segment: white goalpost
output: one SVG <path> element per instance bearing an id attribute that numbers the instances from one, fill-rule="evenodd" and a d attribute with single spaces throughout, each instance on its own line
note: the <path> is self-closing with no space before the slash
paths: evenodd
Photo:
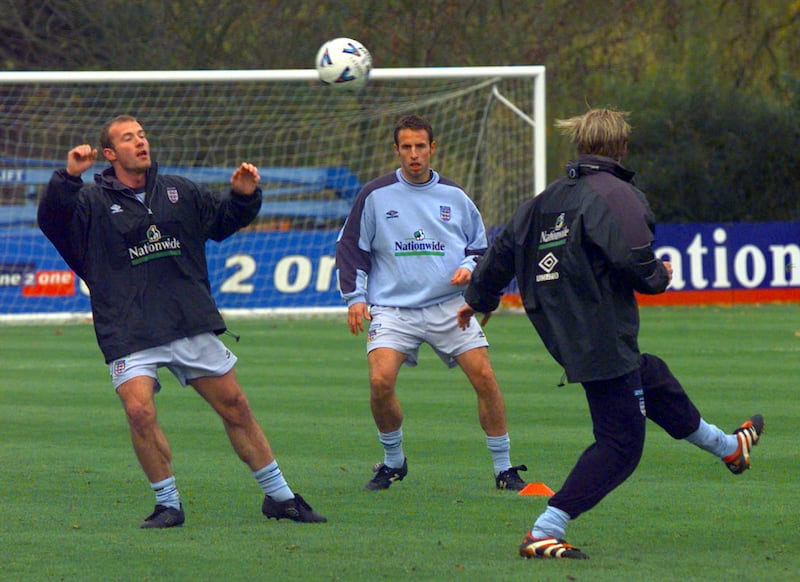
<path id="1" fill-rule="evenodd" d="M 36 204 L 53 170 L 64 166 L 67 150 L 80 143 L 97 144 L 100 126 L 122 112 L 136 116 L 148 132 L 153 156 L 163 173 L 181 174 L 214 190 L 227 191 L 230 174 L 241 161 L 255 162 L 261 172 L 264 203 L 260 217 L 249 227 L 220 244 L 208 243 L 211 289 L 225 315 L 303 315 L 342 311 L 334 271 L 335 238 L 362 184 L 396 167 L 391 134 L 397 118 L 414 112 L 430 119 L 439 146 L 432 166 L 461 184 L 475 201 L 490 231 L 503 225 L 519 203 L 541 191 L 546 186 L 545 68 L 541 66 L 375 68 L 364 91 L 351 93 L 320 84 L 315 70 L 44 72 L 0 72 L 0 322 L 86 318 L 90 311 L 87 293 L 36 226 Z M 106 164 L 99 163 L 82 177 L 89 182 Z"/>

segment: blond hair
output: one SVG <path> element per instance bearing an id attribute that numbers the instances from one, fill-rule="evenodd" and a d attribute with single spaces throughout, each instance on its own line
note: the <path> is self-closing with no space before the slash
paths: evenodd
<path id="1" fill-rule="evenodd" d="M 587 155 L 600 155 L 619 160 L 626 154 L 628 138 L 631 131 L 631 127 L 626 120 L 630 113 L 609 109 L 593 109 L 582 115 L 563 120 L 556 120 L 555 126 L 576 145 L 578 154 Z"/>

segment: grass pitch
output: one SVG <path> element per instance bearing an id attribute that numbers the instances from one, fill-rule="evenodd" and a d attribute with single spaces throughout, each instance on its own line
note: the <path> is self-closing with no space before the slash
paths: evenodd
<path id="1" fill-rule="evenodd" d="M 644 456 L 636 473 L 595 508 L 569 525 L 568 539 L 592 557 L 589 561 L 522 560 L 516 548 L 547 499 L 496 491 L 472 391 L 460 370 L 447 370 L 426 347 L 418 368 L 403 368 L 397 388 L 405 411 L 404 434 L 410 475 L 387 491 L 365 492 L 371 464 L 383 458 L 369 410 L 363 337 L 352 338 L 343 319 L 231 321 L 230 326 L 243 340 L 230 346 L 240 359 L 236 370 L 291 486 L 331 521 L 313 526 L 265 519 L 260 513 L 261 493 L 247 468 L 234 455 L 218 418 L 191 388 L 182 388 L 167 372 L 160 376 L 165 389 L 157 397 L 160 420 L 172 445 L 175 471 L 187 514 L 186 526 L 169 531 L 138 530 L 138 523 L 152 510 L 153 496 L 133 454 L 124 417 L 89 325 L 2 326 L 0 405 L 0 541 L 0 580 L 583 580 L 800 580 L 800 495 L 798 491 L 800 308 L 796 304 L 729 308 L 647 308 L 642 311 L 641 348 L 664 357 L 708 420 L 730 431 L 756 411 L 766 416 L 766 434 L 753 454 L 752 471 L 733 477 L 720 461 L 684 442 L 675 442 L 650 422 Z M 579 385 L 557 387 L 561 374 L 522 315 L 495 316 L 487 327 L 493 364 L 506 397 L 514 463 L 528 464 L 527 478 L 557 489 L 592 436 L 587 408 Z"/>

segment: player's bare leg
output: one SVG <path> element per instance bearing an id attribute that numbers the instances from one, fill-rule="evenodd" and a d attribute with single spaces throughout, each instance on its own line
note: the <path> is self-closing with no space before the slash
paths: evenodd
<path id="1" fill-rule="evenodd" d="M 190 383 L 195 389 L 212 407 L 220 416 L 232 446 L 240 459 L 255 471 L 271 463 L 275 458 L 266 436 L 254 417 L 248 401 L 238 382 L 233 369 L 219 377 L 202 377 L 191 380 Z"/>
<path id="2" fill-rule="evenodd" d="M 375 424 L 380 432 L 389 432 L 397 430 L 401 427 L 403 418 L 402 409 L 395 393 L 395 387 L 400 367 L 407 357 L 404 353 L 388 348 L 378 348 L 368 353 L 370 392 L 370 405 Z"/>
<path id="3" fill-rule="evenodd" d="M 374 420 L 379 432 L 379 439 L 384 449 L 384 462 L 373 465 L 373 471 L 377 474 L 365 485 L 368 490 L 387 489 L 393 482 L 402 480 L 407 473 L 407 464 L 402 447 L 402 429 L 403 413 L 395 391 L 396 382 L 400 367 L 406 359 L 406 355 L 390 348 L 378 348 L 368 353 L 370 388 L 370 406 Z"/>
<path id="4" fill-rule="evenodd" d="M 179 526 L 184 523 L 185 518 L 171 466 L 171 450 L 167 440 L 158 422 L 154 400 L 155 379 L 148 376 L 137 376 L 118 386 L 117 392 L 124 407 L 129 426 L 134 451 L 156 497 L 155 511 L 140 524 L 141 528 L 166 528 Z"/>
<path id="5" fill-rule="evenodd" d="M 510 459 L 510 440 L 508 434 L 504 398 L 495 376 L 486 347 L 479 347 L 467 351 L 455 358 L 475 390 L 478 404 L 478 412 L 480 423 L 487 436 L 487 447 L 492 455 L 497 489 L 521 490 L 527 484 L 518 474 L 519 470 L 527 470 L 526 465 L 512 466 Z"/>
<path id="6" fill-rule="evenodd" d="M 465 373 L 476 392 L 478 403 L 478 413 L 481 426 L 488 436 L 501 436 L 507 433 L 506 413 L 504 399 L 490 361 L 487 348 L 483 347 L 470 350 L 454 358 Z"/>
<path id="7" fill-rule="evenodd" d="M 168 442 L 158 422 L 154 399 L 155 379 L 148 376 L 138 376 L 127 381 L 120 385 L 117 391 L 125 411 L 130 430 L 131 438 L 135 453 L 144 472 L 152 484 L 161 481 L 172 475 L 171 462 L 171 450 Z"/>
<path id="8" fill-rule="evenodd" d="M 268 518 L 281 519 L 285 518 L 300 522 L 311 523 L 328 521 L 325 517 L 315 512 L 311 507 L 299 494 L 295 494 L 288 485 L 276 461 L 267 437 L 255 418 L 246 396 L 242 390 L 233 369 L 221 376 L 215 377 L 208 376 L 192 379 L 189 384 L 208 402 L 221 418 L 232 446 L 240 459 L 248 465 L 265 496 L 262 505 L 262 513 Z"/>

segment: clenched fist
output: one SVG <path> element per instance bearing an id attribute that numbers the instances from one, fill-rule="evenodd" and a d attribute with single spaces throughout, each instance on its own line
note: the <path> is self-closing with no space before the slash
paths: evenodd
<path id="1" fill-rule="evenodd" d="M 72 176 L 79 177 L 85 171 L 92 167 L 96 160 L 98 151 L 87 144 L 76 146 L 76 147 L 69 151 L 67 162 L 67 173 Z"/>

